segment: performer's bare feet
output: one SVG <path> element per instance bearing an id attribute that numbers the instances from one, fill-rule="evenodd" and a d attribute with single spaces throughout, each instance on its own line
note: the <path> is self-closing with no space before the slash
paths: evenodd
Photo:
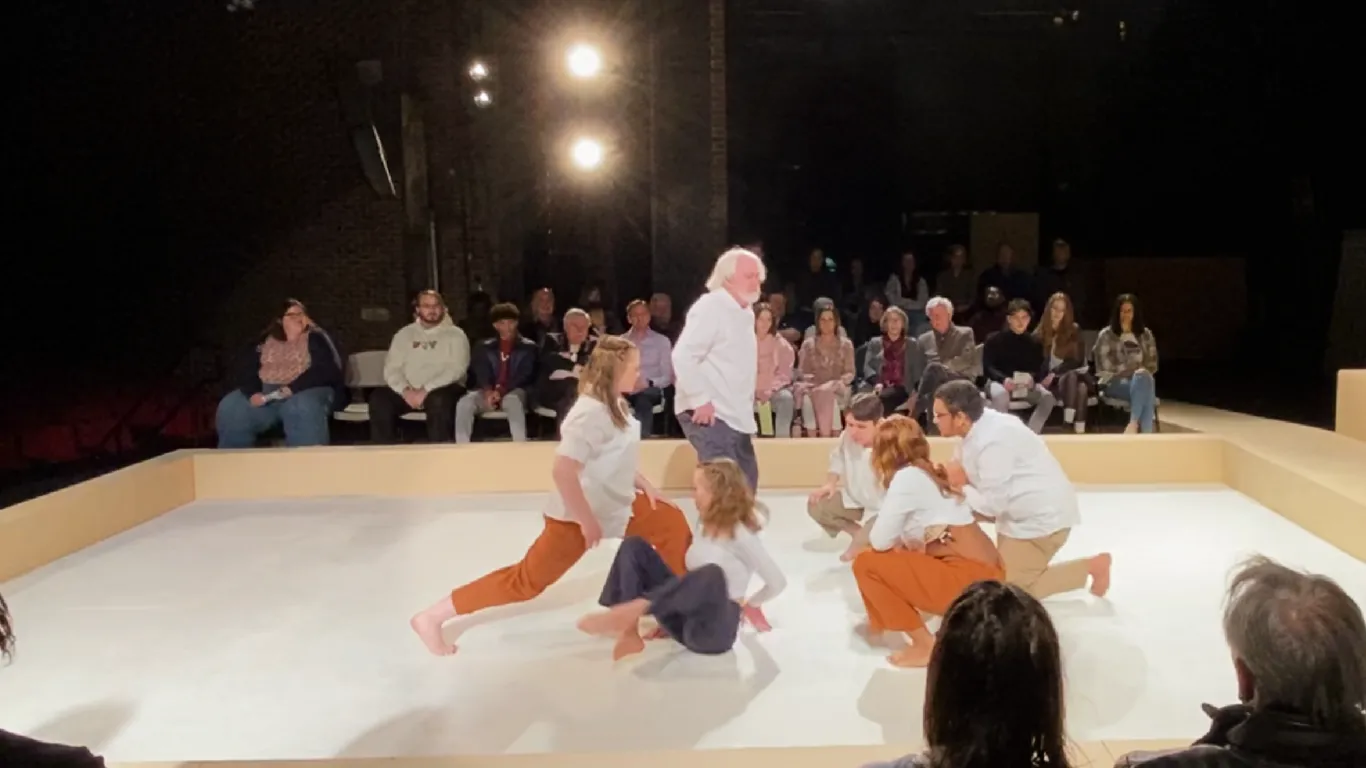
<path id="1" fill-rule="evenodd" d="M 647 641 L 651 641 L 663 639 L 667 639 L 670 635 L 661 627 L 657 626 L 642 635 L 643 639 Z"/>
<path id="2" fill-rule="evenodd" d="M 840 557 L 841 562 L 852 562 L 859 554 L 871 548 L 866 544 L 855 539 Z"/>
<path id="3" fill-rule="evenodd" d="M 904 648 L 895 652 L 888 657 L 888 661 L 894 666 L 902 668 L 922 668 L 928 666 L 935 643 L 934 635 L 924 628 L 909 633 L 909 644 Z"/>
<path id="4" fill-rule="evenodd" d="M 607 611 L 584 616 L 578 623 L 578 628 L 586 634 L 601 636 L 618 636 L 627 631 L 637 628 L 640 619 L 648 608 L 649 602 L 643 599 L 639 599 L 614 606 Z"/>
<path id="5" fill-rule="evenodd" d="M 1091 558 L 1088 562 L 1088 574 L 1091 578 L 1090 592 L 1097 597 L 1104 597 L 1110 588 L 1110 577 L 1112 562 L 1112 556 L 1108 553 L 1103 553 Z"/>
<path id="6" fill-rule="evenodd" d="M 458 650 L 456 646 L 445 641 L 442 631 L 443 622 L 429 615 L 429 611 L 424 611 L 413 616 L 410 621 L 410 625 L 431 653 L 438 656 L 446 656 L 454 654 Z"/>
<path id="7" fill-rule="evenodd" d="M 645 643 L 638 631 L 633 628 L 621 634 L 614 645 L 612 657 L 615 662 L 628 656 L 643 652 L 645 648 Z"/>

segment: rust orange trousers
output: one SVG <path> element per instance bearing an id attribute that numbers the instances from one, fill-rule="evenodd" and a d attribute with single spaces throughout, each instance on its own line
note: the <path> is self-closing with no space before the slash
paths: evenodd
<path id="1" fill-rule="evenodd" d="M 531 600 L 555 583 L 577 563 L 587 550 L 579 525 L 575 523 L 545 518 L 543 531 L 518 563 L 497 570 L 454 590 L 450 596 L 457 614 L 465 615 L 487 608 Z M 656 549 L 670 569 L 680 576 L 686 573 L 685 557 L 692 540 L 692 532 L 681 509 L 661 499 L 653 509 L 645 494 L 637 494 L 632 505 L 632 513 L 625 536 L 643 538 Z"/>
<path id="2" fill-rule="evenodd" d="M 869 628 L 874 631 L 890 631 L 911 632 L 925 627 L 919 611 L 943 615 L 951 603 L 972 583 L 985 580 L 1002 581 L 1006 576 L 1000 567 L 953 555 L 940 558 L 918 551 L 896 549 L 887 551 L 866 551 L 855 558 L 853 572 L 869 618 Z"/>

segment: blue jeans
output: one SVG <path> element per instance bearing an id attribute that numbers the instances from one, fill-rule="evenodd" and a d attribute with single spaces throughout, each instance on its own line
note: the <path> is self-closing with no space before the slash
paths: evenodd
<path id="1" fill-rule="evenodd" d="M 1136 373 L 1131 378 L 1110 380 L 1106 385 L 1104 392 L 1105 397 L 1130 402 L 1130 420 L 1138 422 L 1141 433 L 1149 433 L 1154 432 L 1156 399 L 1155 390 L 1155 380 L 1152 374 L 1145 371 Z"/>
<path id="2" fill-rule="evenodd" d="M 287 447 L 325 445 L 329 444 L 329 423 L 334 390 L 324 387 L 316 387 L 300 392 L 295 392 L 287 399 L 268 402 L 261 406 L 253 406 L 247 396 L 235 389 L 228 393 L 219 403 L 216 416 L 216 425 L 219 438 L 218 448 L 226 449 L 254 447 L 258 437 L 278 424 L 283 425 Z M 277 388 L 267 387 L 267 392 Z"/>

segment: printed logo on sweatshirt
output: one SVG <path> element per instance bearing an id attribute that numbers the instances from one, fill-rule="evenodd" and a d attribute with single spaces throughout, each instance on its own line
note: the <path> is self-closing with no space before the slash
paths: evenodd
<path id="1" fill-rule="evenodd" d="M 418 340 L 414 340 L 412 343 L 412 349 L 423 349 L 429 351 L 435 349 L 438 343 L 437 341 L 433 340 L 426 341 Z"/>

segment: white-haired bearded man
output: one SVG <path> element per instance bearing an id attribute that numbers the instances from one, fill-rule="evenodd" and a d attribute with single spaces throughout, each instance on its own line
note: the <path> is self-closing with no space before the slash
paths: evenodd
<path id="1" fill-rule="evenodd" d="M 757 346 L 752 305 L 759 299 L 766 271 L 760 257 L 747 249 L 733 248 L 720 256 L 706 284 L 708 291 L 691 306 L 672 354 L 676 386 L 675 409 L 682 429 L 702 462 L 726 457 L 738 463 L 752 490 L 757 490 L 758 470 L 752 439 L 757 430 L 754 414 L 754 396 L 757 367 Z"/>

